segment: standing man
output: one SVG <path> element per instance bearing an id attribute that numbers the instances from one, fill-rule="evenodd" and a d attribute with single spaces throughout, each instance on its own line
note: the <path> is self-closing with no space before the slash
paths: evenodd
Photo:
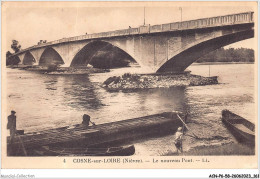
<path id="1" fill-rule="evenodd" d="M 16 132 L 16 118 L 15 114 L 16 112 L 12 110 L 11 113 L 12 114 L 8 116 L 8 120 L 7 129 L 11 130 L 10 131 L 11 140 L 13 138 Z"/>
<path id="2" fill-rule="evenodd" d="M 182 127 L 179 127 L 177 130 L 177 131 L 175 135 L 175 141 L 174 142 L 177 150 L 177 154 L 179 150 L 182 154 L 183 151 L 182 146 L 182 140 L 183 134 Z"/>

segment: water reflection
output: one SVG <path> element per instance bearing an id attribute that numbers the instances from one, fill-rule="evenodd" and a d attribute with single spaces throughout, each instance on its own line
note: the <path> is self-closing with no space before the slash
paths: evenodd
<path id="1" fill-rule="evenodd" d="M 81 123 L 82 116 L 85 112 L 91 116 L 92 120 L 98 124 L 108 122 L 116 121 L 153 114 L 161 112 L 177 110 L 183 111 L 185 107 L 185 88 L 152 89 L 133 92 L 109 92 L 101 87 L 100 76 L 110 74 L 84 75 L 50 75 L 35 73 L 19 70 L 12 70 L 8 72 L 8 79 L 10 83 L 8 94 L 9 98 L 8 105 L 9 109 L 16 109 L 19 120 L 17 121 L 20 129 L 24 129 L 26 131 L 32 131 L 74 124 Z M 15 98 L 15 94 L 19 94 L 19 98 Z M 17 85 L 11 85 L 14 81 Z M 21 77 L 17 81 L 17 76 Z M 22 104 L 29 104 L 26 106 Z"/>
<path id="2" fill-rule="evenodd" d="M 62 88 L 63 86 L 62 92 L 63 90 L 65 99 L 64 97 L 63 105 L 67 105 L 71 107 L 76 109 L 89 110 L 97 110 L 101 108 L 104 104 L 102 104 L 100 100 L 99 100 L 95 91 L 96 88 L 94 84 L 90 82 L 88 75 L 71 75 L 69 76 L 63 76 L 63 81 Z"/>

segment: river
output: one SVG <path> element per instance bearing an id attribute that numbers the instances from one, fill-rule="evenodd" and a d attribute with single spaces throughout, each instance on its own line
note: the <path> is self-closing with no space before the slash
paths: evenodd
<path id="1" fill-rule="evenodd" d="M 198 86 L 182 88 L 152 89 L 135 92 L 109 92 L 101 87 L 102 82 L 110 76 L 122 74 L 126 72 L 138 73 L 141 68 L 126 68 L 116 69 L 106 73 L 98 73 L 87 75 L 50 75 L 16 69 L 7 68 L 7 107 L 8 111 L 15 110 L 17 117 L 17 129 L 22 129 L 29 132 L 70 125 L 77 124 L 82 122 L 82 115 L 86 113 L 90 115 L 92 121 L 98 124 L 132 118 L 168 111 L 176 110 L 189 112 L 189 118 L 192 122 L 189 125 L 195 133 L 201 136 L 211 136 L 218 135 L 228 138 L 209 141 L 198 141 L 192 138 L 185 137 L 184 142 L 184 150 L 189 150 L 190 148 L 202 145 L 217 145 L 231 142 L 236 140 L 229 133 L 220 120 L 222 109 L 228 109 L 244 117 L 253 122 L 257 119 L 255 118 L 254 91 L 254 64 L 214 64 L 210 66 L 210 76 L 219 76 L 219 85 Z M 165 155 L 175 150 L 173 143 L 174 136 L 171 135 L 163 137 L 157 138 L 152 138 L 135 142 L 136 150 L 136 155 L 148 155 L 152 156 Z M 193 64 L 188 69 L 193 74 L 209 76 L 209 65 L 203 65 Z"/>

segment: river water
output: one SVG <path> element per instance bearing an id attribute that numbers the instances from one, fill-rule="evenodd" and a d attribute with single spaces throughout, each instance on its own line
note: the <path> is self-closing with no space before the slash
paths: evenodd
<path id="1" fill-rule="evenodd" d="M 227 138 L 208 141 L 198 141 L 193 138 L 188 137 L 184 138 L 184 150 L 189 150 L 190 148 L 202 145 L 219 145 L 225 143 L 234 142 L 235 140 L 229 133 L 220 120 L 222 109 L 228 109 L 246 118 L 255 123 L 254 86 L 254 64 L 215 64 L 210 66 L 210 76 L 219 76 L 220 84 L 216 85 L 201 86 L 181 88 L 157 89 L 142 90 L 137 92 L 109 92 L 101 87 L 102 82 L 109 77 L 115 75 L 120 75 L 126 72 L 138 73 L 141 68 L 127 68 L 115 69 L 108 73 L 99 73 L 87 75 L 50 75 L 16 69 L 7 69 L 7 107 L 8 111 L 15 110 L 17 113 L 17 128 L 29 132 L 70 125 L 77 124 L 82 122 L 82 115 L 86 113 L 90 115 L 93 122 L 97 124 L 121 120 L 174 110 L 189 111 L 190 127 L 197 135 L 206 137 L 219 135 Z M 136 155 L 166 155 L 176 150 L 173 144 L 174 134 L 158 138 L 152 138 L 135 142 L 136 150 Z M 193 74 L 209 76 L 209 66 L 194 64 L 187 69 Z"/>

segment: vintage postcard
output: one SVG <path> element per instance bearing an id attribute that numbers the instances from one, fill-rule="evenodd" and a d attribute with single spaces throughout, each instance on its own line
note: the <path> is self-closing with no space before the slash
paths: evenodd
<path id="1" fill-rule="evenodd" d="M 258 98 L 257 88 L 258 44 L 258 19 L 257 2 L 241 2 L 231 2 L 2 2 L 2 111 L 1 115 L 2 147 L 2 169 L 48 168 L 115 169 L 121 168 L 132 169 L 206 169 L 211 168 L 254 169 L 258 168 L 258 118 L 257 114 Z"/>

